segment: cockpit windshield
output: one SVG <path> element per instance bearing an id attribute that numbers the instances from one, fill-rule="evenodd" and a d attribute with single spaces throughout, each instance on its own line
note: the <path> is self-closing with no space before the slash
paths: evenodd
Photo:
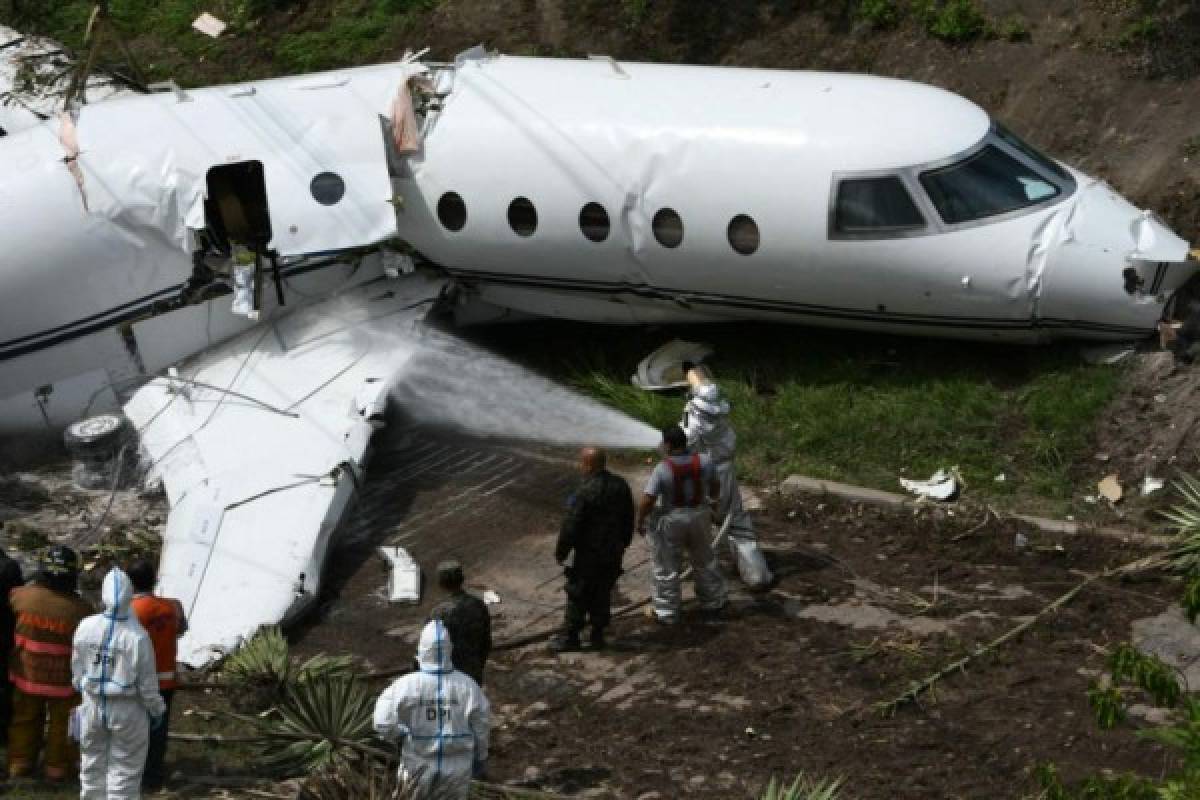
<path id="1" fill-rule="evenodd" d="M 921 173 L 919 180 L 945 223 L 957 224 L 976 220 L 1039 204 L 1060 194 L 1061 189 L 1046 177 L 990 143 L 964 160 L 946 167 Z M 1036 161 L 1040 166 L 1045 157 L 1039 157 Z M 1025 155 L 1026 145 L 1019 149 Z"/>

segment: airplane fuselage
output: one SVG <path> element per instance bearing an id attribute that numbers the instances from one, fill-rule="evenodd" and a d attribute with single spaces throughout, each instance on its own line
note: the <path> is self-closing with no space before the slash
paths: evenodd
<path id="1" fill-rule="evenodd" d="M 486 56 L 430 70 L 439 97 L 420 116 L 422 144 L 412 155 L 394 152 L 387 125 L 397 93 L 417 73 L 412 64 L 387 65 L 244 85 L 116 99 L 83 107 L 74 122 L 52 120 L 0 140 L 0 430 L 64 424 L 147 375 L 254 324 L 229 312 L 229 297 L 180 301 L 202 251 L 237 215 L 213 199 L 213 169 L 260 163 L 271 250 L 280 255 L 292 305 L 379 273 L 379 256 L 349 257 L 382 243 L 405 249 L 455 279 L 461 304 L 604 323 L 762 319 L 912 334 L 1029 342 L 1061 337 L 1128 339 L 1151 333 L 1175 290 L 1195 271 L 1183 240 L 1099 182 L 1036 153 L 967 100 L 932 87 L 869 76 Z M 274 290 L 266 289 L 261 314 L 275 314 Z"/>

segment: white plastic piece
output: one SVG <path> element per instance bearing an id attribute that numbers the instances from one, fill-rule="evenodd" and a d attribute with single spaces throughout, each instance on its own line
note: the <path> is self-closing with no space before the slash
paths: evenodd
<path id="1" fill-rule="evenodd" d="M 1141 489 L 1142 496 L 1147 496 L 1161 490 L 1165 485 L 1165 481 L 1154 477 L 1150 475 L 1145 475 Z"/>
<path id="2" fill-rule="evenodd" d="M 207 12 L 203 12 L 192 22 L 192 28 L 198 32 L 213 38 L 217 38 L 227 29 L 227 23 Z"/>
<path id="3" fill-rule="evenodd" d="M 943 501 L 948 501 L 954 499 L 960 491 L 961 477 L 956 466 L 948 469 L 940 469 L 927 480 L 917 480 L 899 479 L 901 485 L 908 491 L 920 497 Z"/>
<path id="4" fill-rule="evenodd" d="M 485 604 L 489 606 L 501 604 L 501 597 L 494 590 L 485 590 L 483 593 L 482 598 Z"/>
<path id="5" fill-rule="evenodd" d="M 419 564 L 410 556 L 404 548 L 397 546 L 381 546 L 379 550 L 380 555 L 390 563 L 390 575 L 388 585 L 389 602 L 415 604 L 420 602 L 421 573 Z"/>

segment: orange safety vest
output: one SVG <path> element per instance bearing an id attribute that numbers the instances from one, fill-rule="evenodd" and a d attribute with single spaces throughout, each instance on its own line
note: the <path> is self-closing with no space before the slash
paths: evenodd
<path id="1" fill-rule="evenodd" d="M 176 667 L 177 641 L 183 624 L 182 611 L 177 601 L 148 594 L 135 595 L 131 605 L 134 612 L 143 628 L 147 631 L 153 646 L 160 689 L 174 689 L 178 686 Z"/>

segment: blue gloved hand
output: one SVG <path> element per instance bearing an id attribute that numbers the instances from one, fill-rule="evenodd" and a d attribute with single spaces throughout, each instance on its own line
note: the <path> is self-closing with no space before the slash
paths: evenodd
<path id="1" fill-rule="evenodd" d="M 485 759 L 479 760 L 474 760 L 472 767 L 472 777 L 475 779 L 482 779 L 486 778 L 488 769 L 488 759 Z"/>

